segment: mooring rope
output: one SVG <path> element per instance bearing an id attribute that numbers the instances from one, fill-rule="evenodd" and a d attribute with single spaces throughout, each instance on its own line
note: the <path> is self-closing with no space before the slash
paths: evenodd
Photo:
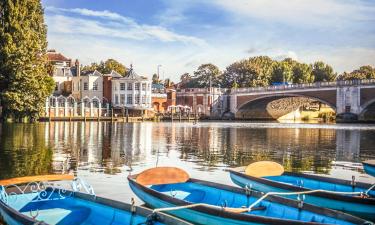
<path id="1" fill-rule="evenodd" d="M 362 194 L 368 195 L 369 191 L 375 188 L 375 182 L 371 187 L 364 192 L 346 192 L 332 191 L 319 189 L 315 190 L 304 191 L 296 192 L 269 192 L 264 195 L 248 207 L 247 208 L 247 212 L 250 212 L 254 207 L 256 205 L 266 198 L 271 195 L 298 195 L 309 194 L 319 192 L 330 193 L 334 194 L 349 195 L 364 195 Z M 226 208 L 222 207 L 205 203 L 194 203 L 196 204 L 192 204 L 181 206 L 172 207 L 158 208 L 153 210 L 154 213 L 158 212 L 167 211 L 172 211 L 184 209 L 192 208 L 200 206 L 206 206 L 224 209 Z M 232 209 L 245 209 L 243 208 L 229 208 Z"/>

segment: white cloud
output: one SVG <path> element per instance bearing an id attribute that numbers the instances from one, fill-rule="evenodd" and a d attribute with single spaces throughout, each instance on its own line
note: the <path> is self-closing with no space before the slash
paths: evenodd
<path id="1" fill-rule="evenodd" d="M 172 32 L 163 27 L 137 24 L 134 20 L 106 10 L 104 11 L 95 11 L 87 9 L 79 9 L 81 8 L 70 9 L 47 7 L 46 12 L 61 13 L 59 14 L 54 14 L 48 13 L 46 17 L 47 23 L 49 27 L 49 32 L 54 33 L 54 32 L 67 34 L 94 35 L 127 39 L 140 40 L 154 39 L 165 42 L 180 42 L 197 45 L 205 45 L 205 41 L 196 37 L 183 35 Z M 81 16 L 95 17 L 92 19 L 66 15 L 66 13 L 70 13 L 77 14 Z M 101 21 L 97 18 L 106 19 Z"/>
<path id="2" fill-rule="evenodd" d="M 348 0 L 344 1 L 340 0 L 290 0 L 286 1 L 280 0 L 217 0 L 215 3 L 232 12 L 239 15 L 261 19 L 278 23 L 284 23 L 303 26 L 312 26 L 316 25 L 321 27 L 328 26 L 333 26 L 337 27 L 348 22 L 368 19 L 368 15 L 372 15 L 374 19 L 375 9 L 373 6 L 368 6 L 358 0 Z"/>

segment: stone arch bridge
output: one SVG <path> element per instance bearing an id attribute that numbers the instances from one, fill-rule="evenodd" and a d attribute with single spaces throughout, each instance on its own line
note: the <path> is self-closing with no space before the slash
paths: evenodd
<path id="1" fill-rule="evenodd" d="M 246 118 L 250 119 L 271 118 L 275 119 L 294 110 L 299 105 L 304 103 L 299 101 L 305 101 L 307 99 L 325 104 L 329 106 L 335 111 L 338 118 L 354 120 L 375 120 L 375 79 L 368 80 L 339 81 L 331 82 L 322 82 L 307 84 L 296 84 L 264 87 L 248 88 L 242 88 L 232 89 L 229 94 L 230 104 L 230 112 L 234 114 L 236 118 L 243 118 L 245 112 L 252 110 L 253 114 L 249 114 L 255 118 Z M 291 103 L 289 108 L 282 108 L 276 109 L 277 113 L 269 113 L 267 106 L 271 102 L 277 101 L 281 99 L 290 99 Z M 293 104 L 293 98 L 295 102 Z"/>

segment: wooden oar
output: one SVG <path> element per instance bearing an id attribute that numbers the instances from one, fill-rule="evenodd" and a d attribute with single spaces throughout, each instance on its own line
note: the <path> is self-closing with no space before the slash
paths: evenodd
<path id="1" fill-rule="evenodd" d="M 8 179 L 2 180 L 0 180 L 0 185 L 5 186 L 14 184 L 20 184 L 33 182 L 50 181 L 69 180 L 73 180 L 74 178 L 74 176 L 69 174 L 62 174 L 58 175 L 49 175 L 31 176 L 21 177 Z"/>
<path id="2" fill-rule="evenodd" d="M 274 176 L 279 176 L 283 174 L 284 173 L 284 169 L 283 166 L 275 162 L 269 161 L 260 161 L 251 164 L 247 166 L 245 170 L 245 174 L 251 176 L 255 177 Z"/>
<path id="3" fill-rule="evenodd" d="M 224 211 L 235 213 L 243 213 L 248 212 L 248 208 L 230 208 L 226 207 L 225 209 L 224 207 Z M 263 206 L 260 207 L 255 207 L 251 209 L 251 211 L 260 210 L 264 210 L 267 208 Z"/>
<path id="4" fill-rule="evenodd" d="M 158 167 L 154 168 L 148 169 L 144 171 L 137 175 L 136 180 L 137 183 L 144 185 L 151 185 L 164 184 L 181 183 L 186 182 L 189 178 L 189 177 L 188 173 L 181 169 L 174 167 Z"/>

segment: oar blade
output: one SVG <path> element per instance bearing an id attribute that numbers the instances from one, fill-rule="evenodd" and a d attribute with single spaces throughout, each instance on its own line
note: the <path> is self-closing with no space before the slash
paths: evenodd
<path id="1" fill-rule="evenodd" d="M 189 176 L 187 172 L 181 169 L 174 167 L 158 167 L 154 168 L 148 169 L 137 175 L 136 180 L 136 182 L 142 185 L 153 185 L 164 184 L 181 183 L 185 182 L 189 180 Z"/>
<path id="2" fill-rule="evenodd" d="M 275 176 L 279 176 L 284 173 L 284 169 L 283 166 L 275 162 L 269 161 L 260 161 L 251 164 L 247 166 L 245 170 L 245 174 L 251 176 L 256 177 Z"/>
<path id="3" fill-rule="evenodd" d="M 4 180 L 0 180 L 0 185 L 6 186 L 8 185 L 12 185 L 28 183 L 32 182 L 51 181 L 71 180 L 75 179 L 74 178 L 74 176 L 69 174 L 58 174 L 54 175 L 46 175 L 32 176 L 13 178 Z"/>

